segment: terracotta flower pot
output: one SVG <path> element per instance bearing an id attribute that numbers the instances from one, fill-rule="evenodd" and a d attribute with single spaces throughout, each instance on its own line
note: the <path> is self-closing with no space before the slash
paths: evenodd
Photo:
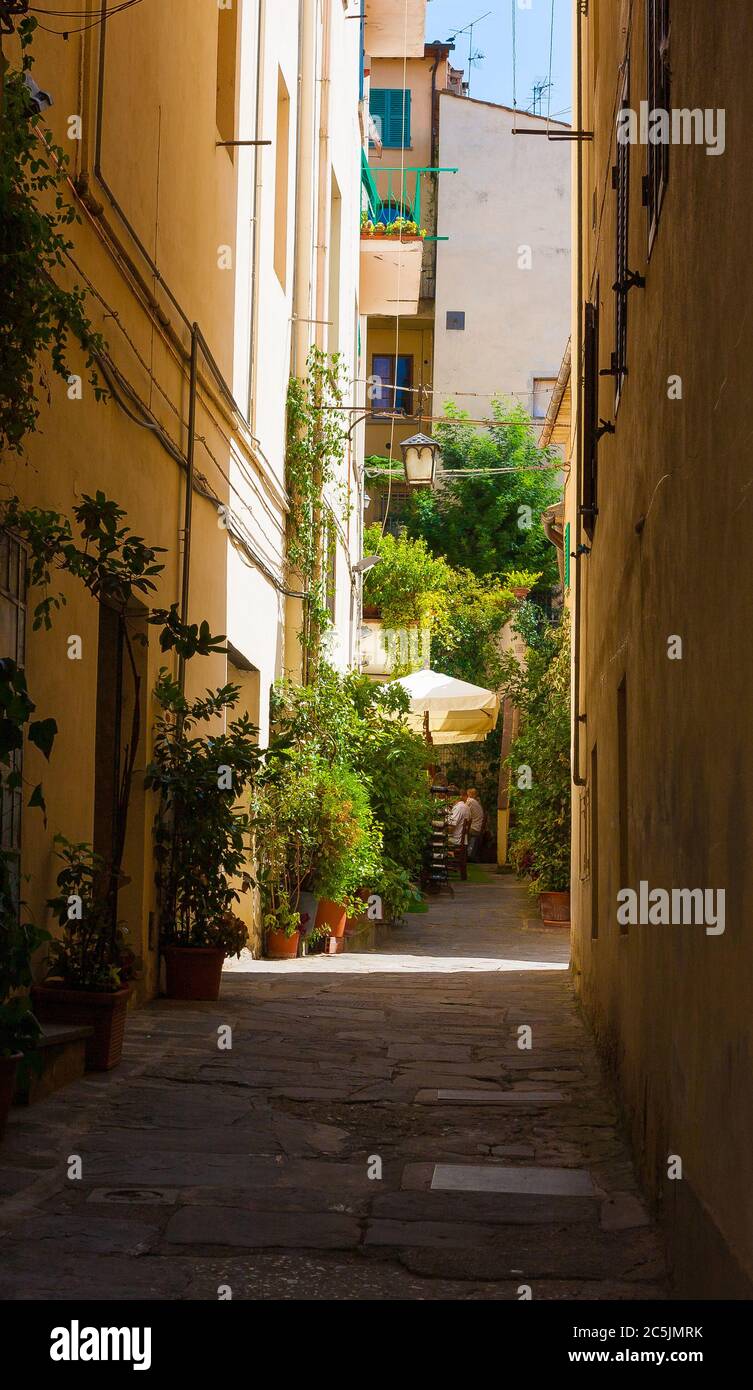
<path id="1" fill-rule="evenodd" d="M 287 960 L 296 958 L 300 939 L 300 932 L 296 931 L 291 935 L 287 935 L 282 931 L 268 930 L 266 936 L 265 957 L 271 960 Z"/>
<path id="2" fill-rule="evenodd" d="M 0 1140 L 4 1134 L 7 1118 L 13 1098 L 17 1065 L 22 1057 L 21 1052 L 10 1056 L 0 1057 Z"/>
<path id="3" fill-rule="evenodd" d="M 540 893 L 538 901 L 542 920 L 546 923 L 570 924 L 570 895 L 569 891 L 549 891 Z"/>
<path id="4" fill-rule="evenodd" d="M 131 990 L 130 985 L 112 992 L 75 990 L 49 984 L 32 987 L 31 995 L 35 1013 L 40 1022 L 86 1026 L 94 1029 L 93 1034 L 86 1039 L 86 1070 L 107 1071 L 117 1066 L 121 1059 L 126 1023 L 127 1005 Z"/>
<path id="5" fill-rule="evenodd" d="M 320 900 L 316 918 L 316 927 L 328 930 L 330 936 L 340 938 L 344 935 L 347 916 L 346 908 L 331 900 L 324 899 Z"/>
<path id="6" fill-rule="evenodd" d="M 222 971 L 226 953 L 222 947 L 194 947 L 169 945 L 162 948 L 166 969 L 166 996 L 172 999 L 215 1002 L 219 997 Z"/>

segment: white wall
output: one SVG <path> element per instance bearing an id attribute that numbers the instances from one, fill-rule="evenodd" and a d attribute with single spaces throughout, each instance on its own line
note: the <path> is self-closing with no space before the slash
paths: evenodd
<path id="1" fill-rule="evenodd" d="M 269 688 L 298 654 L 285 652 L 285 598 L 277 585 L 287 582 L 284 560 L 285 520 L 285 405 L 291 366 L 297 229 L 303 224 L 296 202 L 298 193 L 313 219 L 314 235 L 303 249 L 308 317 L 316 318 L 317 262 L 315 247 L 318 212 L 323 51 L 323 12 L 328 0 L 304 0 L 316 7 L 315 40 L 304 79 L 315 94 L 314 118 L 307 134 L 302 121 L 299 149 L 299 0 L 245 0 L 241 13 L 242 36 L 238 71 L 238 138 L 270 140 L 272 145 L 237 151 L 239 183 L 236 259 L 235 341 L 233 391 L 256 439 L 253 468 L 234 450 L 231 466 L 231 507 L 228 555 L 228 637 L 234 648 L 260 672 L 260 734 L 263 743 L 268 735 Z M 325 228 L 325 319 L 329 311 L 330 194 L 333 171 L 341 196 L 341 233 L 336 275 L 340 350 L 345 360 L 347 403 L 354 403 L 359 368 L 357 361 L 361 126 L 358 106 L 360 25 L 347 19 L 341 0 L 329 0 L 331 17 L 330 45 L 329 130 L 322 186 L 326 189 Z M 352 505 L 338 545 L 335 629 L 331 645 L 333 658 L 342 669 L 353 662 L 356 609 L 351 603 L 350 563 L 359 558 L 361 505 L 357 492 L 363 456 L 363 431 L 358 430 L 329 500 L 335 510 L 349 494 Z M 274 268 L 278 75 L 281 71 L 289 96 L 287 267 L 284 286 Z M 307 324 L 305 341 L 331 348 L 326 325 Z M 257 33 L 260 2 L 262 7 L 260 118 L 257 129 Z M 297 159 L 303 172 L 303 188 L 297 177 Z M 257 217 L 253 222 L 255 182 Z"/>
<path id="2" fill-rule="evenodd" d="M 435 414 L 440 414 L 443 401 L 452 398 L 475 419 L 488 416 L 492 394 L 509 395 L 530 410 L 533 377 L 556 377 L 569 331 L 570 260 L 570 143 L 538 136 L 512 135 L 513 126 L 545 128 L 545 120 L 475 100 L 441 93 L 439 165 L 459 168 L 457 174 L 442 177 L 439 188 L 438 235 L 450 238 L 438 243 L 434 374 Z M 465 330 L 446 329 L 447 311 L 465 311 Z M 520 247 L 531 247 L 531 269 L 519 269 Z M 551 122 L 552 129 L 567 130 L 563 125 Z"/>

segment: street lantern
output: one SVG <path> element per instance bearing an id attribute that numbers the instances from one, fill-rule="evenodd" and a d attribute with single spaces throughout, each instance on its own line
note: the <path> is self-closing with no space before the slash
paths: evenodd
<path id="1" fill-rule="evenodd" d="M 400 446 L 402 453 L 406 479 L 409 485 L 417 487 L 432 487 L 434 483 L 436 464 L 439 448 L 438 442 L 422 433 L 419 433 L 401 442 Z"/>

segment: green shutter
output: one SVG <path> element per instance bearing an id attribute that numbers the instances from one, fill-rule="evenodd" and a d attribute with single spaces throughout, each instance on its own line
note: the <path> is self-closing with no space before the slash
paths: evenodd
<path id="1" fill-rule="evenodd" d="M 570 523 L 568 522 L 565 527 L 564 538 L 564 581 L 565 591 L 569 590 L 570 584 Z"/>
<path id="2" fill-rule="evenodd" d="M 383 143 L 386 127 L 386 110 L 388 93 L 386 89 L 372 88 L 369 97 L 369 109 L 372 117 L 381 129 Z"/>
<path id="3" fill-rule="evenodd" d="M 411 90 L 371 88 L 369 101 L 370 113 L 375 120 L 381 124 L 382 143 L 385 148 L 400 148 L 409 146 L 411 125 Z"/>

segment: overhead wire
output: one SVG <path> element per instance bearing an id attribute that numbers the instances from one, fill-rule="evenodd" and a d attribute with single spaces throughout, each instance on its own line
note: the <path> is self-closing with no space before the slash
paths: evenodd
<path id="1" fill-rule="evenodd" d="M 64 29 L 55 29 L 37 20 L 37 27 L 44 32 L 67 40 L 71 34 L 80 34 L 100 26 L 118 14 L 140 4 L 143 0 L 123 0 L 115 8 L 90 20 L 85 24 L 74 27 L 69 26 Z M 38 6 L 29 6 L 29 12 L 56 18 L 83 18 L 82 11 L 60 11 L 45 9 Z"/>

